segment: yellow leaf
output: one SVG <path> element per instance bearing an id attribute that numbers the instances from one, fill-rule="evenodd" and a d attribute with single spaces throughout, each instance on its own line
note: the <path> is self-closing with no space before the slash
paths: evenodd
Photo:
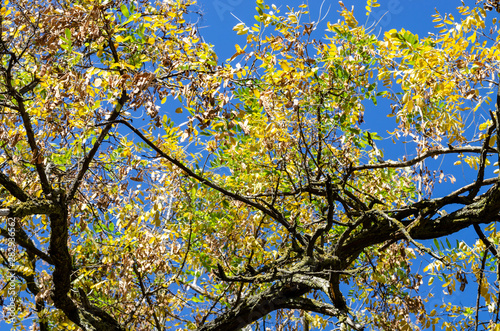
<path id="1" fill-rule="evenodd" d="M 491 122 L 489 119 L 488 121 L 483 123 L 479 125 L 479 130 L 481 130 L 482 131 L 487 129 L 490 124 L 491 126 Z"/>
<path id="2" fill-rule="evenodd" d="M 476 31 L 468 38 L 466 39 L 470 41 L 473 43 L 476 41 Z"/>
<path id="3" fill-rule="evenodd" d="M 286 61 L 282 61 L 281 63 L 281 67 L 282 67 L 284 71 L 290 71 L 290 68 L 287 62 Z"/>
<path id="4" fill-rule="evenodd" d="M 414 106 L 413 99 L 410 98 L 407 103 L 406 106 L 408 112 L 411 112 L 413 110 Z"/>
<path id="5" fill-rule="evenodd" d="M 135 66 L 131 65 L 127 63 L 124 62 L 120 64 L 124 65 L 123 66 L 131 69 L 135 69 Z"/>
<path id="6" fill-rule="evenodd" d="M 245 24 L 243 23 L 239 23 L 232 28 L 234 29 L 232 30 L 237 31 L 238 34 L 240 34 L 238 33 L 245 29 Z"/>

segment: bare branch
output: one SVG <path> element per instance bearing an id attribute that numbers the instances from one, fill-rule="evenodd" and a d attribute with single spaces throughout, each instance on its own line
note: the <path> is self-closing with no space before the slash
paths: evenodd
<path id="1" fill-rule="evenodd" d="M 128 100 L 128 96 L 125 90 L 124 90 L 119 98 L 115 107 L 112 113 L 109 118 L 109 123 L 105 125 L 99 136 L 91 149 L 84 159 L 80 168 L 70 188 L 67 196 L 67 200 L 72 201 L 80 185 L 83 178 L 102 143 L 104 142 L 105 138 L 113 126 L 112 121 L 116 120 L 120 114 L 122 108 Z"/>
<path id="2" fill-rule="evenodd" d="M 42 251 L 37 248 L 29 238 L 25 232 L 20 227 L 16 227 L 15 236 L 14 238 L 16 243 L 27 251 L 35 255 L 44 261 L 50 264 L 54 264 L 52 259 L 49 255 Z M 11 236 L 7 230 L 0 228 L 0 235 L 6 238 L 11 238 Z"/>
<path id="3" fill-rule="evenodd" d="M 2 172 L 0 172 L 0 184 L 15 197 L 19 200 L 23 202 L 26 202 L 29 198 L 29 197 L 18 185 Z"/>
<path id="4" fill-rule="evenodd" d="M 483 147 L 468 146 L 461 147 L 442 149 L 430 150 L 417 157 L 407 161 L 399 162 L 389 161 L 381 163 L 375 164 L 371 164 L 363 165 L 352 167 L 352 171 L 358 171 L 374 169 L 397 168 L 402 168 L 411 166 L 416 164 L 428 158 L 448 154 L 473 153 L 480 153 L 483 151 Z M 497 151 L 487 147 L 487 152 L 494 153 Z"/>

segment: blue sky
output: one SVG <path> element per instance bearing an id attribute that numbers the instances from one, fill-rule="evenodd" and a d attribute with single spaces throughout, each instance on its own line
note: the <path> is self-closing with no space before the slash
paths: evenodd
<path id="1" fill-rule="evenodd" d="M 371 17 L 366 17 L 364 8 L 367 1 L 344 0 L 344 4 L 349 8 L 354 5 L 356 17 L 362 24 L 366 21 L 368 26 L 378 22 L 375 29 L 376 32 L 404 28 L 422 36 L 433 30 L 434 25 L 431 15 L 435 14 L 435 7 L 443 14 L 447 12 L 456 12 L 455 7 L 461 4 L 459 0 L 450 1 L 412 0 L 379 0 L 380 7 L 374 8 Z M 231 56 L 235 51 L 234 44 L 244 45 L 245 37 L 236 35 L 232 28 L 241 21 L 250 25 L 254 24 L 255 2 L 246 0 L 199 0 L 200 11 L 205 14 L 199 24 L 200 31 L 206 42 L 213 44 L 220 61 Z M 323 17 L 323 23 L 337 21 L 339 6 L 338 1 L 325 0 L 324 2 L 313 0 L 309 0 L 312 21 L 317 21 L 319 16 Z M 469 284 L 467 291 L 452 298 L 443 298 L 440 285 L 435 283 L 437 295 L 428 305 L 438 304 L 443 300 L 453 301 L 457 303 L 467 299 L 467 295 L 475 301 L 475 284 Z M 475 179 L 472 172 L 465 167 L 462 174 L 458 169 L 453 171 L 459 182 L 453 187 L 445 186 L 443 191 L 436 192 L 437 195 L 446 194 L 458 187 L 459 183 L 469 183 Z M 366 125 L 375 129 L 381 125 L 377 120 L 380 116 L 380 112 L 386 114 L 390 111 L 380 106 L 368 109 L 366 116 Z M 454 236 L 450 241 L 454 245 L 455 239 L 466 239 L 470 243 L 474 242 L 477 236 L 473 231 L 465 230 Z M 282 13 L 286 12 L 286 5 L 296 8 L 305 1 L 299 0 L 286 1 L 280 0 L 278 1 L 267 1 L 268 4 L 274 3 L 282 8 Z M 430 260 L 427 256 L 422 262 L 421 270 Z M 387 144 L 383 147 L 389 155 L 391 145 Z M 320 37 L 325 34 L 321 31 L 317 31 L 316 37 Z M 0 330 L 5 330 L 4 325 L 0 324 Z M 382 136 L 386 131 L 380 128 Z M 468 1 L 472 6 L 475 1 Z M 453 163 L 449 159 L 446 163 Z"/>
<path id="2" fill-rule="evenodd" d="M 374 8 L 371 16 L 367 19 L 365 12 L 366 1 L 347 0 L 343 2 L 347 8 L 354 6 L 356 17 L 360 23 L 365 23 L 369 26 L 378 21 L 377 30 L 387 31 L 394 28 L 399 29 L 404 28 L 420 35 L 424 35 L 433 28 L 431 15 L 435 13 L 435 7 L 441 12 L 455 12 L 455 6 L 460 5 L 460 1 L 402 0 L 379 0 L 380 7 Z M 199 0 L 199 5 L 204 16 L 200 24 L 202 34 L 207 42 L 214 44 L 217 53 L 234 52 L 234 43 L 241 43 L 244 39 L 233 32 L 232 27 L 238 23 L 238 19 L 250 25 L 254 22 L 253 16 L 256 14 L 254 1 L 242 0 Z M 317 21 L 320 14 L 324 18 L 324 22 L 330 21 L 332 22 L 338 19 L 338 11 L 340 7 L 337 1 L 327 0 L 323 1 L 309 0 L 311 20 Z M 277 0 L 275 1 L 266 1 L 267 4 L 275 4 L 282 9 L 282 14 L 286 9 L 286 5 L 296 8 L 301 4 L 308 1 L 296 0 L 289 1 Z"/>
<path id="3" fill-rule="evenodd" d="M 380 7 L 374 8 L 371 17 L 366 17 L 365 12 L 366 1 L 346 0 L 342 2 L 349 8 L 354 5 L 355 16 L 360 23 L 364 23 L 368 26 L 377 23 L 374 31 L 376 34 L 393 29 L 399 30 L 403 28 L 417 34 L 421 37 L 427 36 L 428 32 L 437 32 L 431 15 L 436 14 L 436 9 L 444 16 L 445 12 L 456 14 L 456 7 L 462 4 L 459 0 L 450 1 L 412 0 L 379 0 Z M 200 31 L 206 42 L 213 44 L 220 60 L 231 56 L 235 51 L 234 44 L 244 45 L 245 36 L 237 36 L 232 27 L 241 21 L 249 25 L 254 24 L 255 6 L 255 1 L 231 0 L 200 0 L 199 4 L 204 15 L 200 24 Z M 440 187 L 434 192 L 434 197 L 446 195 L 465 184 L 472 183 L 475 179 L 476 173 L 467 166 L 451 168 L 453 163 L 457 160 L 455 156 L 449 156 L 434 162 L 429 165 L 447 170 L 456 176 L 457 183 L 453 185 L 449 184 Z M 446 301 L 456 304 L 462 303 L 473 306 L 476 297 L 477 285 L 472 283 L 470 278 L 465 292 L 455 292 L 452 297 L 444 295 L 440 282 L 435 282 L 432 290 L 437 295 L 427 304 L 430 309 Z M 339 18 L 338 12 L 340 8 L 338 1 L 319 1 L 309 0 L 311 20 L 317 21 L 320 14 L 325 25 L 327 21 L 334 22 Z M 378 107 L 367 108 L 365 118 L 367 127 L 373 128 L 384 136 L 388 121 L 385 115 L 389 114 L 388 104 L 379 103 Z M 464 240 L 471 246 L 478 238 L 472 227 L 450 236 L 449 240 L 454 248 L 456 240 Z M 282 9 L 281 15 L 286 11 L 286 5 L 297 8 L 300 4 L 307 1 L 295 0 L 293 1 L 266 1 L 267 5 L 273 3 Z M 387 140 L 383 146 L 386 155 L 402 156 L 399 149 L 395 154 L 391 143 Z M 432 260 L 428 255 L 417 261 L 413 268 L 421 270 Z M 323 31 L 317 31 L 316 38 L 324 36 Z M 468 6 L 474 6 L 474 1 L 465 1 Z M 432 242 L 423 242 L 428 246 Z M 380 123 L 381 117 L 385 124 Z"/>
<path id="4" fill-rule="evenodd" d="M 372 14 L 367 18 L 365 9 L 366 1 L 344 0 L 344 5 L 350 9 L 353 5 L 356 18 L 362 24 L 366 23 L 366 26 L 374 26 L 374 33 L 381 36 L 384 31 L 395 29 L 399 30 L 403 28 L 422 37 L 427 36 L 429 32 L 438 32 L 435 28 L 432 15 L 438 10 L 443 16 L 447 13 L 457 14 L 456 7 L 462 3 L 458 0 L 451 1 L 411 0 L 379 0 L 380 6 L 372 9 Z M 240 21 L 250 26 L 255 23 L 254 17 L 256 13 L 254 1 L 232 0 L 199 0 L 199 6 L 203 16 L 199 24 L 200 32 L 206 42 L 212 44 L 221 62 L 235 53 L 234 44 L 245 45 L 245 36 L 239 36 L 231 29 Z M 276 4 L 281 10 L 281 14 L 286 13 L 286 6 L 297 8 L 301 3 L 309 3 L 311 20 L 316 22 L 321 15 L 322 23 L 314 34 L 315 38 L 321 38 L 325 36 L 324 29 L 327 21 L 336 22 L 339 18 L 340 7 L 338 1 L 327 0 L 323 1 L 307 0 L 295 0 L 289 1 L 278 0 L 274 1 L 266 1 L 267 4 Z M 366 108 L 364 128 L 374 130 L 384 137 L 388 137 L 387 130 L 392 130 L 395 123 L 384 117 L 390 113 L 389 103 L 379 100 L 379 104 L 376 108 L 373 104 L 365 104 Z M 469 171 L 468 166 L 461 172 L 453 169 L 457 182 L 454 186 L 471 183 L 475 178 L 475 174 Z M 386 155 L 390 158 L 395 159 L 402 156 L 402 150 L 395 146 L 388 140 L 380 143 Z M 457 160 L 455 156 L 448 156 L 437 160 L 438 166 L 450 166 Z M 449 187 L 444 191 L 436 191 L 437 195 L 442 195 L 449 192 Z M 465 3 L 472 7 L 475 1 L 469 0 Z M 483 108 L 486 117 L 488 118 L 487 109 Z"/>

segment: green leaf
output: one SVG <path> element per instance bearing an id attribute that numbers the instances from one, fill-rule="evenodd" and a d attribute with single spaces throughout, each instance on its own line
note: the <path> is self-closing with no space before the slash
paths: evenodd
<path id="1" fill-rule="evenodd" d="M 123 15 L 127 18 L 130 16 L 130 13 L 126 5 L 124 3 L 120 8 Z"/>
<path id="2" fill-rule="evenodd" d="M 66 28 L 65 31 L 66 40 L 69 42 L 71 41 L 71 32 L 69 28 Z"/>

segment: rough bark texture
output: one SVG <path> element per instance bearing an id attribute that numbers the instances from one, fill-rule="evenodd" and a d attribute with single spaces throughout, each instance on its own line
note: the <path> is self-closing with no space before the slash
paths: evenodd
<path id="1" fill-rule="evenodd" d="M 481 196 L 475 201 L 449 214 L 435 218 L 424 218 L 420 220 L 415 220 L 416 224 L 409 222 L 405 222 L 406 226 L 411 226 L 409 233 L 413 239 L 430 239 L 442 237 L 457 232 L 474 224 L 482 224 L 494 222 L 499 218 L 498 214 L 500 210 L 500 192 L 499 185 L 495 184 L 490 190 Z M 369 227 L 348 239 L 342 247 L 339 257 L 341 260 L 350 261 L 361 252 L 363 248 L 382 243 L 388 240 L 401 240 L 405 237 L 396 224 L 391 224 L 390 220 L 377 218 L 374 214 L 373 219 L 373 227 Z M 434 215 L 440 206 L 436 205 L 436 210 L 431 214 Z"/>
<path id="2" fill-rule="evenodd" d="M 220 331 L 231 331 L 238 330 L 256 321 L 265 316 L 269 313 L 278 309 L 288 308 L 292 305 L 294 298 L 299 298 L 310 290 L 310 287 L 294 284 L 283 284 L 281 285 L 274 285 L 260 294 L 244 300 L 229 311 L 212 321 L 198 328 L 199 331 L 219 330 Z"/>
<path id="3" fill-rule="evenodd" d="M 325 306 L 325 303 L 311 302 L 305 302 L 304 294 L 317 287 L 295 283 L 292 277 L 286 287 L 272 286 L 262 293 L 246 299 L 230 310 L 213 321 L 201 326 L 198 330 L 208 331 L 223 330 L 236 330 L 255 321 L 277 309 L 288 308 L 308 309 L 310 311 L 322 312 L 327 315 L 336 316 L 345 321 L 349 318 L 343 307 L 333 306 Z M 412 226 L 409 233 L 413 239 L 431 239 L 451 234 L 459 231 L 474 224 L 489 223 L 499 219 L 498 214 L 500 210 L 500 186 L 496 183 L 492 188 L 469 204 L 454 212 L 441 217 L 418 220 L 416 224 L 406 223 L 407 227 Z M 367 211 L 371 225 L 350 236 L 337 251 L 338 260 L 331 255 L 325 254 L 321 262 L 311 259 L 307 265 L 318 272 L 334 268 L 340 271 L 347 268 L 351 262 L 362 252 L 364 248 L 389 241 L 405 239 L 405 236 L 396 224 L 391 224 L 390 220 L 378 216 L 374 213 Z M 362 326 L 357 325 L 351 321 L 351 328 L 361 330 Z M 435 204 L 435 208 L 439 208 L 440 204 Z M 410 206 L 407 210 L 412 210 L 414 206 Z M 433 205 L 432 201 L 426 203 Z M 335 298 L 331 296 L 333 303 Z M 306 272 L 306 268 L 302 270 Z"/>

